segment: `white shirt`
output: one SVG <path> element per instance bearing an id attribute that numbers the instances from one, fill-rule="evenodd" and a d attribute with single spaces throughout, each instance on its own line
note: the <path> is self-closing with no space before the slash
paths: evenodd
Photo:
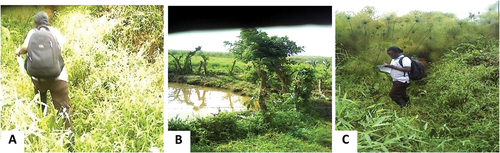
<path id="1" fill-rule="evenodd" d="M 64 44 L 66 40 L 65 39 L 62 35 L 59 30 L 50 26 L 48 26 L 49 30 L 56 38 L 62 50 L 63 44 Z M 68 82 L 68 75 L 66 70 L 64 66 L 61 73 L 56 79 L 57 80 L 61 80 L 67 82 Z M 31 29 L 28 33 L 24 41 L 24 44 L 22 45 L 28 46 L 29 42 L 30 39 L 32 35 L 35 31 L 35 29 Z M 35 80 L 39 80 L 33 77 L 31 78 Z M 44 79 L 40 80 L 43 81 L 43 80 Z"/>
<path id="2" fill-rule="evenodd" d="M 405 75 L 405 72 L 399 70 L 393 69 L 392 68 L 390 74 L 393 79 L 393 81 L 397 81 L 405 83 L 409 83 L 410 81 L 408 74 L 407 72 Z M 390 65 L 393 65 L 400 68 L 405 67 L 411 67 L 411 60 L 407 57 L 403 58 L 404 56 L 405 55 L 401 55 L 395 59 L 392 59 Z M 399 61 L 402 57 L 402 67 L 399 63 Z"/>

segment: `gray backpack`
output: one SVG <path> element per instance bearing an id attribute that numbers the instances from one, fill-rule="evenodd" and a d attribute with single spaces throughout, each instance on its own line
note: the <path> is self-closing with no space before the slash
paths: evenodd
<path id="1" fill-rule="evenodd" d="M 61 53 L 61 49 L 58 42 L 56 38 L 49 30 L 48 26 L 40 26 L 31 36 L 29 42 L 27 51 L 27 55 L 25 63 L 25 67 L 27 74 L 36 78 L 52 79 L 59 76 L 64 66 L 64 62 Z M 46 29 L 46 31 L 40 29 L 42 28 Z"/>

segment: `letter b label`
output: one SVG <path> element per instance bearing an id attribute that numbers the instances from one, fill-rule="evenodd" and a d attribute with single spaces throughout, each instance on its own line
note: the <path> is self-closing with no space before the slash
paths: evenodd
<path id="1" fill-rule="evenodd" d="M 167 138 L 166 136 L 167 142 L 167 147 L 169 151 L 170 152 L 189 153 L 190 151 L 190 131 L 167 131 Z"/>
<path id="2" fill-rule="evenodd" d="M 175 137 L 176 141 L 176 144 L 181 144 L 182 142 L 182 138 L 181 140 L 182 136 L 180 135 L 176 135 L 176 139 Z"/>

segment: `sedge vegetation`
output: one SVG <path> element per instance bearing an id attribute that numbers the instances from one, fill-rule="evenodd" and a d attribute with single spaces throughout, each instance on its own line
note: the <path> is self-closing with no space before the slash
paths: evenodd
<path id="1" fill-rule="evenodd" d="M 157 147 L 163 153 L 163 127 L 164 123 L 163 116 L 164 98 L 163 93 L 163 6 L 2 6 L 1 13 L 1 96 L 2 94 L 0 130 L 19 130 L 25 132 L 25 152 L 68 152 L 64 145 L 69 142 L 67 137 L 54 131 L 63 129 L 57 123 L 56 111 L 53 107 L 51 99 L 48 95 L 48 105 L 47 116 L 42 116 L 41 110 L 34 101 L 33 85 L 28 75 L 21 73 L 15 57 L 15 50 L 24 40 L 27 33 L 33 26 L 33 16 L 39 11 L 46 11 L 49 15 L 49 23 L 60 30 L 67 42 L 62 47 L 62 52 L 69 79 L 68 85 L 70 102 L 73 110 L 72 118 L 74 127 L 74 152 L 148 152 L 151 147 Z"/>
<path id="2" fill-rule="evenodd" d="M 367 7 L 357 14 L 342 12 L 336 12 L 336 112 L 335 130 L 358 130 L 358 151 L 365 152 L 449 152 L 499 152 L 499 88 L 498 84 L 499 72 L 498 1 L 479 14 L 471 14 L 469 18 L 459 19 L 452 14 L 437 12 L 428 12 L 414 11 L 402 16 L 398 16 L 394 13 L 390 13 L 380 16 L 374 16 L 375 7 Z M 410 107 L 402 110 L 390 98 L 388 94 L 392 86 L 392 79 L 388 74 L 380 72 L 375 66 L 381 64 L 383 60 L 390 61 L 390 57 L 386 54 L 386 49 L 394 44 L 404 50 L 403 54 L 416 57 L 426 65 L 426 77 L 421 80 L 413 81 L 408 88 L 411 103 Z"/>

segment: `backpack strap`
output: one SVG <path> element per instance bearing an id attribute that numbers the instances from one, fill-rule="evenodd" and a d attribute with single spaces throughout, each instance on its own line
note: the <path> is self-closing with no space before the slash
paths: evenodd
<path id="1" fill-rule="evenodd" d="M 402 60 L 406 57 L 408 57 L 403 55 L 403 57 L 399 59 L 399 63 L 401 67 L 403 67 Z M 404 72 L 404 75 L 402 76 L 407 76 L 405 75 L 409 72 L 402 71 Z"/>

